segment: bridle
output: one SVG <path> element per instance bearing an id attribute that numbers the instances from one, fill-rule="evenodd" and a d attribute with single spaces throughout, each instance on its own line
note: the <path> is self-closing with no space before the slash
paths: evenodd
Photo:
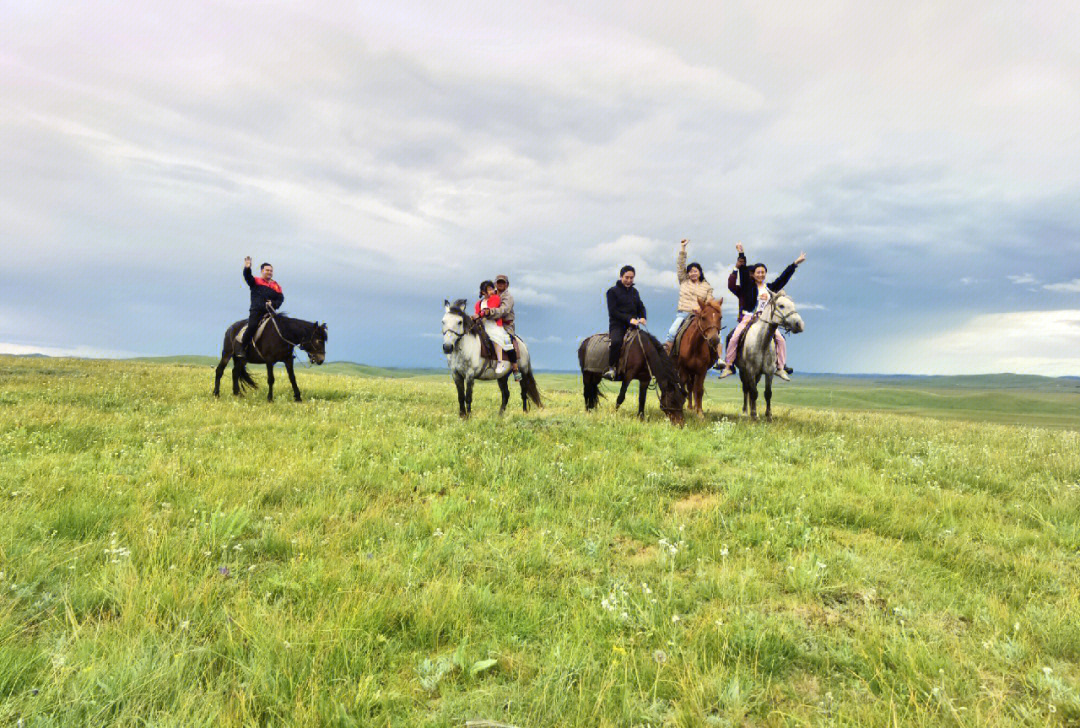
<path id="1" fill-rule="evenodd" d="M 462 332 L 458 333 L 455 331 L 444 329 L 442 334 L 451 333 L 455 336 L 452 348 L 456 349 L 461 340 L 465 337 L 468 332 L 466 331 L 465 318 L 465 314 L 455 311 L 451 311 L 451 313 L 460 317 L 462 321 Z"/>
<path id="2" fill-rule="evenodd" d="M 715 331 L 719 342 L 720 336 L 722 318 L 719 320 L 716 326 L 710 326 L 707 330 L 702 323 L 702 315 L 695 315 L 694 320 L 697 327 L 702 336 L 705 340 L 707 344 L 709 340 L 708 331 Z"/>
<path id="3" fill-rule="evenodd" d="M 798 313 L 794 309 L 780 316 L 780 320 L 776 320 L 777 313 L 776 304 L 779 295 L 773 295 L 766 307 L 766 310 L 770 310 L 770 316 L 769 320 L 761 319 L 763 323 L 776 325 L 784 329 L 789 332 L 791 331 L 791 325 L 787 323 L 787 319 L 792 315 Z M 763 309 L 762 314 L 766 313 Z"/>
<path id="4" fill-rule="evenodd" d="M 660 381 L 655 375 L 653 371 L 646 351 L 640 336 L 640 330 L 635 330 L 635 339 L 641 349 L 645 363 L 651 379 L 656 381 L 656 387 L 658 403 L 661 410 L 668 415 L 673 412 L 681 412 L 681 408 L 669 407 L 665 406 L 661 397 L 660 386 Z"/>
<path id="5" fill-rule="evenodd" d="M 310 334 L 306 340 L 301 343 L 297 343 L 290 340 L 282 333 L 278 324 L 276 315 L 272 314 L 271 320 L 277 333 L 282 340 L 291 346 L 302 350 L 311 355 L 311 350 L 314 346 L 316 341 L 316 335 L 320 327 L 313 324 Z"/>

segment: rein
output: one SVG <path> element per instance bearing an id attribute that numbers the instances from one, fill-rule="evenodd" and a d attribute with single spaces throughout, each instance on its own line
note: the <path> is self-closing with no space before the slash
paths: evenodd
<path id="1" fill-rule="evenodd" d="M 770 316 L 770 320 L 765 320 L 759 317 L 759 320 L 766 324 L 771 324 L 779 326 L 790 332 L 791 328 L 789 324 L 787 324 L 787 318 L 797 312 L 793 310 L 782 315 L 779 321 L 775 320 L 776 314 L 776 301 L 777 297 L 774 296 L 770 301 L 767 308 L 771 308 Z"/>
<path id="2" fill-rule="evenodd" d="M 282 332 L 277 321 L 277 315 L 272 312 L 271 315 L 271 320 L 278 335 L 283 341 L 293 347 L 300 348 L 305 351 L 307 351 L 307 347 L 313 345 L 317 328 L 314 325 L 307 341 L 301 344 L 290 341 Z"/>
<path id="3" fill-rule="evenodd" d="M 699 314 L 693 318 L 698 329 L 706 343 L 708 346 L 708 336 L 707 331 L 715 329 L 719 340 L 720 332 L 723 328 L 720 324 L 715 327 L 709 327 L 709 329 L 705 329 L 702 324 L 702 318 Z"/>
<path id="4" fill-rule="evenodd" d="M 655 387 L 646 384 L 647 388 L 655 389 L 657 398 L 660 409 L 666 414 L 670 412 L 677 412 L 678 408 L 670 408 L 665 406 L 661 398 L 659 379 L 655 375 L 649 362 L 648 355 L 641 340 L 639 328 L 634 331 L 635 340 L 641 349 L 645 363 L 651 379 L 656 381 Z"/>

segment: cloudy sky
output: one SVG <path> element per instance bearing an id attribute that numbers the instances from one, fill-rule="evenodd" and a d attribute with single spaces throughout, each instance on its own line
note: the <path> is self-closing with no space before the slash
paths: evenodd
<path id="1" fill-rule="evenodd" d="M 803 371 L 942 373 L 1009 371 L 1080 375 L 1080 12 L 1075 2 L 625 2 L 233 2 L 139 3 L 0 0 L 0 351 L 88 355 L 218 353 L 225 324 L 245 315 L 248 294 L 240 275 L 244 255 L 273 262 L 291 315 L 330 322 L 329 357 L 381 365 L 444 365 L 438 334 L 443 298 L 474 297 L 478 280 L 505 271 L 517 295 L 519 326 L 543 368 L 572 368 L 578 339 L 607 326 L 602 295 L 623 263 L 634 263 L 654 333 L 666 330 L 676 307 L 674 256 L 681 237 L 721 290 L 738 240 L 776 274 L 803 249 L 808 258 L 787 289 L 803 309 L 808 330 L 790 341 L 791 364 Z"/>

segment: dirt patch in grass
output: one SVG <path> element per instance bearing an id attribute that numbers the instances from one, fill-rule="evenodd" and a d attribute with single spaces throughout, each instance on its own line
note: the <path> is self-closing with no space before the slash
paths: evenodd
<path id="1" fill-rule="evenodd" d="M 690 512 L 708 510 L 720 505 L 721 499 L 718 494 L 697 492 L 680 499 L 673 503 L 673 509 L 676 513 L 683 514 Z"/>

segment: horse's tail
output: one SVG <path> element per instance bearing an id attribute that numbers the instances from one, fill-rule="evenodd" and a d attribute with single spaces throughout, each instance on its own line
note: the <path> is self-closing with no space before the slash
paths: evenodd
<path id="1" fill-rule="evenodd" d="M 242 391 L 246 389 L 257 389 L 258 386 L 251 376 L 246 367 L 246 363 L 241 360 L 234 359 L 234 367 L 236 375 Z"/>
<path id="2" fill-rule="evenodd" d="M 543 408 L 540 395 L 535 378 L 531 370 L 522 373 L 522 378 L 520 384 L 522 390 L 533 402 L 539 408 Z"/>

